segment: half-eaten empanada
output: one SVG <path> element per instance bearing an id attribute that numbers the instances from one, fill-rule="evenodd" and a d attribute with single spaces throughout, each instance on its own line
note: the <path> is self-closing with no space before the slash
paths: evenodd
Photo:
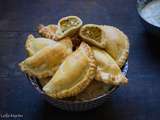
<path id="1" fill-rule="evenodd" d="M 67 36 L 73 36 L 79 29 L 82 25 L 82 21 L 79 17 L 75 16 L 69 16 L 61 18 L 58 22 L 58 28 L 56 32 L 56 35 L 57 39 L 61 39 Z"/>
<path id="2" fill-rule="evenodd" d="M 113 57 L 117 64 L 121 67 L 123 66 L 127 58 L 128 58 L 129 46 L 128 38 L 127 37 L 123 32 L 116 28 L 111 26 L 103 25 L 87 24 L 83 26 L 82 26 L 80 30 L 79 34 L 82 38 L 83 39 L 88 42 L 100 48 L 104 49 Z"/>
<path id="3" fill-rule="evenodd" d="M 21 68 L 21 70 L 25 72 L 31 76 L 36 76 L 38 78 L 44 78 L 48 77 L 53 76 L 56 71 L 61 63 L 63 62 L 66 57 L 72 53 L 72 43 L 70 39 L 65 39 L 67 40 L 62 40 L 62 42 L 58 42 L 54 45 L 51 45 L 47 46 L 40 50 L 32 56 L 26 59 L 19 64 Z"/>
<path id="4" fill-rule="evenodd" d="M 77 50 L 65 59 L 63 63 L 62 63 L 57 71 L 50 81 L 43 87 L 43 90 L 50 96 L 56 98 L 62 98 L 74 96 L 76 95 L 85 89 L 90 83 L 93 79 L 95 75 L 96 69 L 95 61 L 92 50 L 91 49 L 87 44 L 83 42 Z"/>
<path id="5" fill-rule="evenodd" d="M 128 83 L 128 81 L 126 77 L 121 73 L 121 70 L 112 57 L 105 51 L 101 49 L 94 47 L 92 47 L 92 48 L 94 55 L 95 58 L 97 63 L 97 73 L 95 79 L 98 80 L 99 80 L 107 84 L 108 85 L 119 85 Z"/>
<path id="6" fill-rule="evenodd" d="M 40 37 L 42 38 L 36 38 L 32 35 L 29 35 L 26 41 L 25 46 L 26 49 L 29 56 L 31 56 L 41 49 L 47 46 L 51 45 L 55 45 L 57 42 L 53 40 L 45 38 Z"/>

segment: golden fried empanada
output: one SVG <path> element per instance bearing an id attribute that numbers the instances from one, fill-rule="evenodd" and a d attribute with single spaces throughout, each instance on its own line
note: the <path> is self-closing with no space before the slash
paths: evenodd
<path id="1" fill-rule="evenodd" d="M 128 83 L 128 81 L 126 77 L 121 73 L 121 70 L 112 57 L 105 51 L 101 49 L 94 47 L 92 47 L 92 48 L 94 55 L 95 58 L 97 63 L 97 73 L 95 79 L 98 80 L 99 80 L 107 84 L 108 85 L 119 85 Z"/>
<path id="2" fill-rule="evenodd" d="M 55 45 L 57 42 L 53 40 L 45 38 L 40 37 L 42 38 L 36 38 L 32 35 L 29 35 L 26 41 L 25 46 L 26 49 L 29 56 L 31 56 L 41 49 L 47 46 L 51 45 Z"/>
<path id="3" fill-rule="evenodd" d="M 43 90 L 50 96 L 56 98 L 62 98 L 74 96 L 76 95 L 85 89 L 90 83 L 93 78 L 94 78 L 96 70 L 95 60 L 91 48 L 87 44 L 83 42 L 80 46 L 76 51 L 66 58 L 50 81 L 43 87 Z"/>
<path id="4" fill-rule="evenodd" d="M 45 26 L 41 24 L 38 26 L 38 33 L 44 37 L 47 38 L 51 39 L 56 40 L 56 35 L 55 34 L 57 30 L 58 26 L 57 28 L 57 25 L 52 24 Z"/>
<path id="5" fill-rule="evenodd" d="M 79 34 L 82 38 L 84 40 L 100 48 L 104 49 L 113 57 L 117 64 L 121 67 L 123 66 L 127 58 L 128 58 L 129 46 L 128 38 L 127 37 L 123 32 L 116 28 L 111 26 L 103 25 L 87 24 L 83 26 L 82 26 L 80 30 Z"/>
<path id="6" fill-rule="evenodd" d="M 82 25 L 82 21 L 79 17 L 75 16 L 69 16 L 61 18 L 58 22 L 58 28 L 56 32 L 56 35 L 57 39 L 61 39 L 67 36 L 73 36 L 79 29 Z"/>
<path id="7" fill-rule="evenodd" d="M 56 43 L 58 44 L 52 45 L 47 46 L 40 50 L 32 56 L 26 59 L 19 64 L 21 68 L 21 70 L 25 72 L 31 76 L 36 76 L 38 78 L 44 78 L 48 77 L 53 76 L 56 71 L 61 63 L 63 62 L 66 57 L 72 53 L 72 43 L 70 39 L 66 39 L 59 42 Z"/>

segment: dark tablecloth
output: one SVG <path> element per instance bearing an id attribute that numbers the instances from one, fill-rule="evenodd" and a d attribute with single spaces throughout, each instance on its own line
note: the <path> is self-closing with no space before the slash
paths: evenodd
<path id="1" fill-rule="evenodd" d="M 81 119 L 81 120 L 86 118 L 92 120 L 96 119 L 105 120 L 159 120 L 160 112 L 160 78 L 159 80 L 160 72 L 160 48 L 158 39 L 148 35 L 145 31 L 141 23 L 136 10 L 136 0 L 0 0 L 0 115 L 9 114 L 22 114 L 23 118 L 11 118 L 9 119 L 24 120 L 49 120 L 68 119 L 72 120 Z M 86 23 L 107 24 L 115 26 L 121 29 L 128 35 L 130 42 L 129 67 L 128 76 L 129 84 L 120 88 L 113 94 L 112 98 L 100 107 L 90 111 L 77 113 L 73 113 L 62 111 L 45 102 L 25 77 L 18 67 L 17 64 L 25 58 L 25 52 L 24 45 L 27 35 L 31 33 L 36 35 L 36 26 L 41 23 L 46 25 L 52 23 L 57 23 L 58 19 L 64 16 L 68 16 L 69 15 L 76 15 L 82 18 L 85 24 Z"/>

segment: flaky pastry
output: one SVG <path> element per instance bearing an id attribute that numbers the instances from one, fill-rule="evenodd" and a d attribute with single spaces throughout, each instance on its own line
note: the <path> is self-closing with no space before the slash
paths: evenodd
<path id="1" fill-rule="evenodd" d="M 76 95 L 85 89 L 90 83 L 93 79 L 95 75 L 96 69 L 96 65 L 92 50 L 91 49 L 87 44 L 83 42 L 78 49 L 69 56 L 66 58 L 57 71 L 50 81 L 43 87 L 43 90 L 50 96 L 56 98 L 62 98 L 74 96 Z"/>

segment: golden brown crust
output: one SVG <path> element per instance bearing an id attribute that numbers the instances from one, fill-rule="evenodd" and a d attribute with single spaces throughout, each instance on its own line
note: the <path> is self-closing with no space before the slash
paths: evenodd
<path id="1" fill-rule="evenodd" d="M 27 39 L 25 43 L 25 46 L 28 56 L 31 56 L 35 53 L 29 48 L 31 48 L 31 44 L 29 43 L 33 40 L 31 39 L 34 39 L 34 36 L 31 34 L 30 34 Z"/>
<path id="2" fill-rule="evenodd" d="M 103 25 L 101 28 L 105 31 L 106 41 L 109 40 L 108 43 L 109 44 L 110 42 L 111 46 L 107 45 L 106 46 L 105 50 L 114 58 L 117 64 L 121 67 L 123 66 L 126 61 L 128 57 L 129 51 L 129 42 L 128 38 L 122 31 L 115 27 L 106 25 Z M 115 45 L 116 49 L 113 49 Z"/>
<path id="3" fill-rule="evenodd" d="M 53 40 L 45 38 L 39 37 L 41 38 L 36 38 L 31 34 L 29 35 L 28 36 L 28 37 L 25 43 L 25 47 L 29 57 L 30 56 L 31 56 L 41 49 L 47 46 L 51 45 L 55 45 L 57 42 Z"/>
<path id="4" fill-rule="evenodd" d="M 75 96 L 76 95 L 85 89 L 90 83 L 93 79 L 95 75 L 96 69 L 96 65 L 95 61 L 91 48 L 85 43 L 81 43 L 80 47 L 74 52 L 79 51 L 84 53 L 82 54 L 84 54 L 88 57 L 89 61 L 88 60 L 89 68 L 88 67 L 87 71 L 81 80 L 75 85 L 70 88 L 62 90 L 63 91 L 55 91 L 52 93 L 50 93 L 48 94 L 49 91 L 48 88 L 49 85 L 48 86 L 46 85 L 43 89 L 49 96 L 53 96 L 52 97 L 61 99 L 67 97 Z M 67 60 L 71 59 L 69 57 L 72 57 L 72 55 L 67 58 L 69 59 Z M 78 69 L 80 68 L 76 68 L 74 69 Z M 49 84 L 50 84 L 52 82 L 48 83 Z M 78 54 L 77 52 L 76 54 Z M 74 72 L 73 70 L 72 72 Z M 71 77 L 70 79 L 72 79 Z M 63 64 L 62 65 L 63 67 Z"/>
<path id="5" fill-rule="evenodd" d="M 121 67 L 119 68 L 123 67 L 123 66 L 128 58 L 129 52 L 129 42 L 128 38 L 123 32 L 118 29 L 117 29 L 120 33 L 125 39 L 126 40 L 125 43 L 125 49 L 123 49 L 123 53 L 122 51 L 120 58 L 119 56 L 119 59 L 116 60 L 116 63 Z"/>
<path id="6" fill-rule="evenodd" d="M 103 82 L 108 85 L 123 85 L 128 84 L 128 80 L 124 75 L 120 74 L 117 75 L 109 74 L 107 79 L 103 79 L 102 75 L 103 76 L 101 73 L 101 71 L 97 70 L 97 74 L 96 75 L 95 80 Z"/>
<path id="7" fill-rule="evenodd" d="M 23 71 L 31 76 L 35 76 L 35 77 L 39 78 L 39 79 L 48 77 L 53 76 L 53 75 L 56 71 L 61 63 L 63 62 L 66 57 L 72 53 L 72 43 L 70 39 L 66 39 L 61 42 L 58 42 L 56 45 L 52 46 L 53 45 L 45 47 L 44 48 L 40 50 L 32 56 L 26 59 L 19 64 L 22 71 Z"/>
<path id="8" fill-rule="evenodd" d="M 108 85 L 118 85 L 127 84 L 128 82 L 127 78 L 122 74 L 120 69 L 119 67 L 114 60 L 108 53 L 103 50 L 93 47 L 92 48 L 94 55 L 95 58 L 97 62 L 97 71 L 95 79 L 99 81 L 101 81 L 107 84 Z"/>
<path id="9" fill-rule="evenodd" d="M 56 33 L 57 29 L 58 29 L 57 25 L 52 24 L 45 26 L 42 24 L 41 23 L 38 27 L 38 33 L 44 37 L 47 38 L 55 40 L 57 40 Z"/>

